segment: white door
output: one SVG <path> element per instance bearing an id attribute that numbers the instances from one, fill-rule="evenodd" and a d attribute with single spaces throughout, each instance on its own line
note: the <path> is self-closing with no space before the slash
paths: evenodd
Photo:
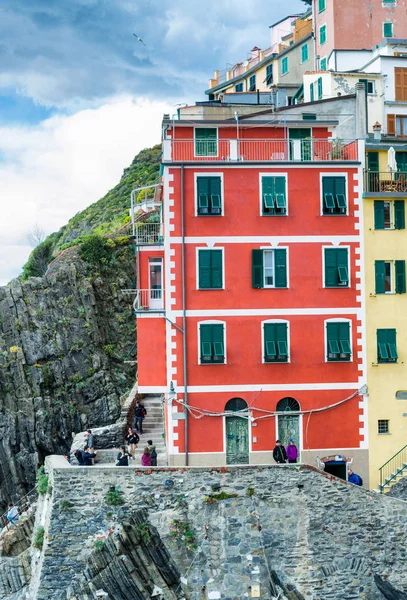
<path id="1" fill-rule="evenodd" d="M 163 308 L 163 289 L 162 280 L 163 264 L 162 258 L 149 258 L 149 276 L 150 280 L 149 287 L 149 309 L 158 309 Z"/>

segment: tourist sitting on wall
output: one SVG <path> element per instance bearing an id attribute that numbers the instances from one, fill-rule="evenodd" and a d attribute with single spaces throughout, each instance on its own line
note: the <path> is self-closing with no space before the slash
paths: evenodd
<path id="1" fill-rule="evenodd" d="M 96 456 L 96 450 L 92 453 L 86 451 L 82 449 L 79 449 L 75 451 L 74 455 L 78 462 L 80 466 L 92 466 L 93 462 L 93 460 Z"/>
<path id="2" fill-rule="evenodd" d="M 133 459 L 135 459 L 136 449 L 138 441 L 139 443 L 139 438 L 138 434 L 134 431 L 132 427 L 130 427 L 129 426 L 127 435 L 125 436 L 125 440 L 127 443 L 129 452 Z"/>
<path id="3" fill-rule="evenodd" d="M 142 466 L 149 467 L 151 466 L 151 456 L 150 451 L 148 447 L 144 447 L 144 452 L 141 458 L 141 460 Z"/>
<path id="4" fill-rule="evenodd" d="M 350 469 L 348 471 L 348 482 L 358 486 L 362 486 L 363 485 L 363 481 L 361 477 L 355 473 Z"/>
<path id="5" fill-rule="evenodd" d="M 286 448 L 286 453 L 288 461 L 288 463 L 295 463 L 297 462 L 298 454 L 298 450 L 293 439 L 290 439 L 288 444 Z"/>
<path id="6" fill-rule="evenodd" d="M 7 520 L 10 525 L 14 525 L 19 518 L 18 510 L 16 506 L 9 503 L 7 515 Z"/>
<path id="7" fill-rule="evenodd" d="M 132 456 L 126 450 L 125 446 L 123 444 L 120 448 L 120 452 L 118 453 L 116 466 L 128 466 L 128 461 L 129 457 L 131 460 Z"/>
<path id="8" fill-rule="evenodd" d="M 287 459 L 287 456 L 286 451 L 280 440 L 276 440 L 276 445 L 273 451 L 273 457 L 276 463 L 286 463 Z"/>

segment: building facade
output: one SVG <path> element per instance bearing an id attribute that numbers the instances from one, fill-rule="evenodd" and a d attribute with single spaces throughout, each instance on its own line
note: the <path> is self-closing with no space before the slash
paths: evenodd
<path id="1" fill-rule="evenodd" d="M 286 446 L 290 438 L 295 439 L 302 461 L 314 464 L 317 457 L 341 454 L 354 457 L 355 467 L 367 479 L 368 471 L 364 352 L 364 306 L 362 265 L 361 150 L 356 140 L 333 140 L 336 121 L 317 120 L 305 125 L 304 120 L 291 120 L 288 128 L 280 124 L 270 125 L 270 116 L 247 118 L 237 127 L 232 121 L 164 121 L 163 164 L 163 197 L 164 233 L 161 246 L 153 238 L 138 252 L 140 301 L 136 303 L 138 348 L 139 392 L 164 394 L 166 401 L 166 434 L 170 465 L 219 465 L 235 463 L 272 463 L 272 451 L 279 437 Z"/>

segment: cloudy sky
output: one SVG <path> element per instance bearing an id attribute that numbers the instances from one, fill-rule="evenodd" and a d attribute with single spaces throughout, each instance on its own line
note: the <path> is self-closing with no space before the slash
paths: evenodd
<path id="1" fill-rule="evenodd" d="M 214 69 L 242 60 L 253 45 L 269 47 L 269 25 L 289 13 L 301 12 L 306 8 L 301 0 L 179 0 L 0 0 L 0 254 L 0 286 L 18 275 L 30 251 L 26 236 L 37 223 L 47 233 L 57 230 L 73 215 L 98 199 L 117 183 L 123 170 L 141 149 L 160 142 L 160 118 L 164 112 L 174 113 L 176 104 L 202 99 Z M 133 31 L 143 38 L 145 47 L 134 38 Z"/>

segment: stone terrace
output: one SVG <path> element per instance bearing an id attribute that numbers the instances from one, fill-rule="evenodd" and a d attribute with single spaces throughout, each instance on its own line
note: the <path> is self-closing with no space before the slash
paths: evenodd
<path id="1" fill-rule="evenodd" d="M 311 467 L 291 466 L 173 469 L 109 468 L 73 467 L 58 457 L 49 457 L 46 461 L 52 487 L 52 508 L 46 533 L 38 600 L 64 599 L 69 585 L 82 587 L 86 581 L 85 566 L 86 558 L 94 554 L 94 542 L 99 532 L 111 531 L 142 508 L 147 508 L 150 522 L 167 548 L 182 578 L 183 597 L 193 600 L 255 597 L 255 586 L 260 585 L 260 598 L 270 600 L 274 597 L 316 600 L 378 600 L 383 598 L 373 580 L 375 573 L 384 576 L 398 589 L 407 589 L 406 549 L 407 503 L 367 491 L 322 474 Z M 182 538 L 171 536 L 175 518 L 187 524 L 196 536 L 196 549 L 188 549 Z M 122 507 L 109 507 L 104 500 L 110 486 L 120 486 L 125 503 Z M 219 492 L 238 496 L 208 502 L 208 497 Z M 61 500 L 68 500 L 72 505 L 69 511 L 61 509 Z M 121 581 L 119 598 L 150 597 L 125 595 Z M 111 572 L 109 585 L 115 587 Z M 164 598 L 179 598 L 170 594 Z"/>

